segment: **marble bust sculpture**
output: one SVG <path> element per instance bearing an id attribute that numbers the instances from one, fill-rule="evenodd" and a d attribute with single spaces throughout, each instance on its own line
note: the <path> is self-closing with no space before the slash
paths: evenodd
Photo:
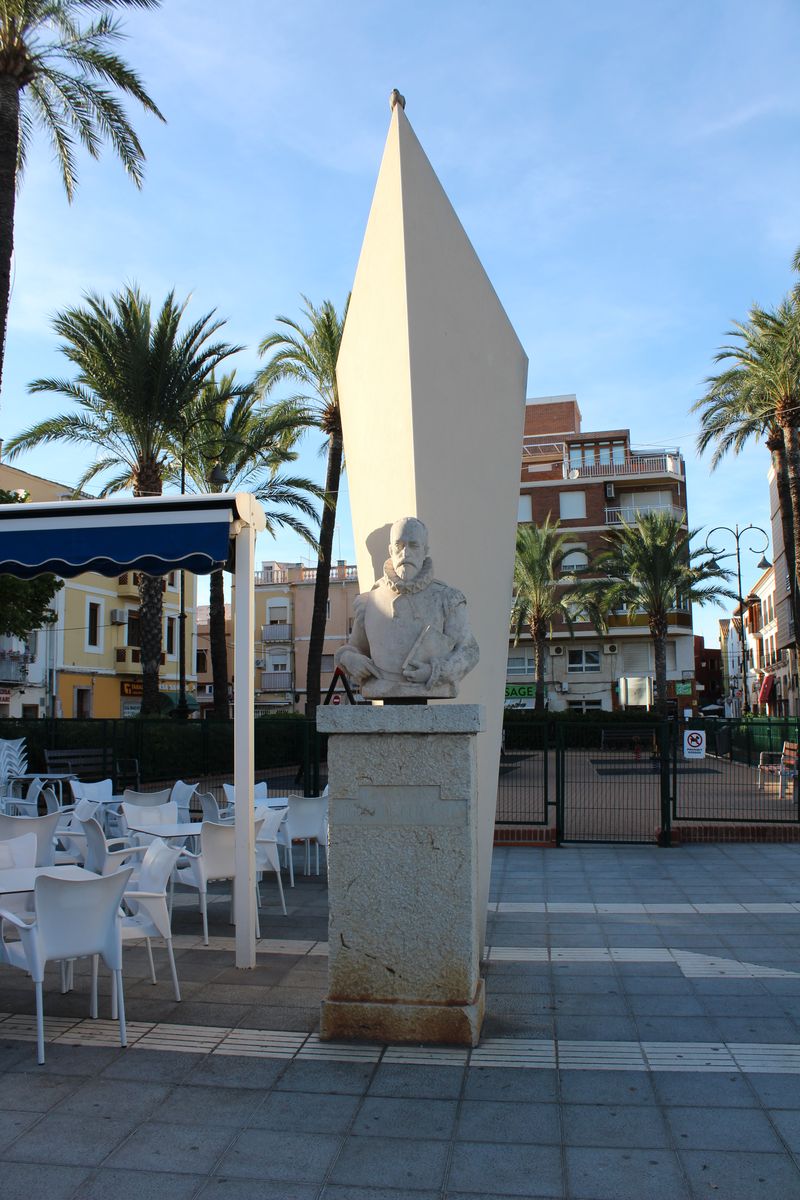
<path id="1" fill-rule="evenodd" d="M 336 662 L 360 687 L 366 699 L 404 699 L 451 698 L 457 695 L 459 682 L 477 663 L 480 651 L 469 627 L 465 595 L 433 577 L 433 566 L 428 553 L 428 532 L 423 522 L 413 516 L 397 520 L 391 527 L 389 551 L 383 574 L 370 591 L 356 597 L 354 625 L 348 643 L 337 651 Z"/>

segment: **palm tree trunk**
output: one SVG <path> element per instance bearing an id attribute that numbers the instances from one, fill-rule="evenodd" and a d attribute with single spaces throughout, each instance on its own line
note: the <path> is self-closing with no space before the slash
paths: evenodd
<path id="1" fill-rule="evenodd" d="M 546 708 L 545 672 L 546 650 L 546 632 L 537 625 L 531 625 L 531 631 L 533 642 L 535 685 L 534 711 L 538 713 L 544 712 Z"/>
<path id="2" fill-rule="evenodd" d="M 313 611 L 310 635 L 306 685 L 306 713 L 312 716 L 320 702 L 321 690 L 320 686 L 321 660 L 324 643 L 334 533 L 343 450 L 343 441 L 341 429 L 330 434 L 325 491 L 325 503 L 322 512 L 319 541 L 319 552 L 316 576 Z"/>
<path id="3" fill-rule="evenodd" d="M 658 617 L 650 620 L 650 629 L 654 647 L 655 667 L 655 706 L 656 714 L 661 718 L 666 718 L 668 709 L 667 704 L 667 623 L 666 618 Z"/>
<path id="4" fill-rule="evenodd" d="M 773 466 L 775 471 L 780 520 L 790 595 L 790 609 L 793 625 L 793 641 L 796 646 L 800 641 L 800 605 L 798 601 L 799 592 L 797 579 L 793 511 L 785 444 L 779 430 L 776 435 L 771 435 L 767 440 L 767 445 L 771 453 Z M 776 587 L 781 586 L 776 578 Z"/>
<path id="5" fill-rule="evenodd" d="M 140 608 L 140 640 L 142 679 L 142 702 L 140 716 L 155 716 L 160 714 L 159 676 L 162 648 L 163 594 L 161 577 L 141 574 L 139 586 Z M 156 496 L 162 494 L 162 479 L 158 461 L 150 460 L 139 464 L 134 479 L 134 496 Z"/>
<path id="6" fill-rule="evenodd" d="M 214 699 L 212 712 L 214 719 L 225 719 L 229 718 L 227 648 L 224 591 L 223 570 L 211 572 L 210 581 L 209 629 Z"/>
<path id="7" fill-rule="evenodd" d="M 19 129 L 20 96 L 18 81 L 8 74 L 1 74 L 0 79 L 0 385 L 2 376 L 10 295 L 11 271 L 14 242 L 14 222 Z"/>

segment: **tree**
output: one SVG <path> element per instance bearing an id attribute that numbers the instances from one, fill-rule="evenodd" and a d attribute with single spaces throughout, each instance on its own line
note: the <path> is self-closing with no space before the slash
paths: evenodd
<path id="1" fill-rule="evenodd" d="M 783 543 L 788 575 L 791 582 L 790 599 L 795 645 L 800 637 L 800 607 L 796 568 L 795 537 L 790 480 L 784 435 L 777 418 L 773 392 L 763 386 L 763 373 L 749 370 L 749 364 L 741 363 L 707 379 L 707 392 L 693 407 L 693 411 L 701 411 L 701 430 L 696 441 L 700 454 L 715 446 L 710 465 L 713 471 L 729 451 L 739 454 L 750 440 L 763 439 L 770 453 L 775 476 Z M 757 346 L 759 341 L 758 329 L 738 326 L 731 336 L 741 336 L 743 345 Z M 726 348 L 717 355 L 717 362 L 731 356 L 731 348 Z"/>
<path id="2" fill-rule="evenodd" d="M 44 574 L 29 580 L 22 580 L 9 575 L 0 575 L 0 635 L 16 637 L 24 642 L 31 632 L 54 622 L 57 616 L 51 606 L 56 593 L 65 585 L 52 574 Z M 26 503 L 30 498 L 28 493 L 0 489 L 0 504 Z"/>
<path id="3" fill-rule="evenodd" d="M 68 199 L 72 200 L 77 180 L 75 153 L 77 143 L 96 159 L 104 142 L 109 142 L 136 186 L 142 186 L 144 154 L 137 136 L 115 91 L 136 99 L 148 112 L 164 120 L 136 73 L 113 51 L 123 34 L 114 10 L 125 8 L 156 8 L 161 0 L 2 0 L 0 7 L 0 381 L 4 356 L 14 238 L 14 219 L 17 184 L 32 134 L 37 125 L 49 136 Z M 80 26 L 84 10 L 92 12 L 87 25 Z"/>
<path id="4" fill-rule="evenodd" d="M 797 297 L 789 296 L 773 311 L 754 306 L 746 323 L 735 323 L 730 334 L 736 341 L 721 348 L 715 360 L 734 364 L 721 374 L 709 379 L 706 396 L 695 405 L 695 409 L 703 409 L 702 426 L 699 442 L 702 449 L 715 439 L 719 448 L 713 464 L 730 448 L 738 451 L 748 438 L 765 431 L 776 471 L 785 554 L 793 581 L 792 602 L 796 638 L 800 635 L 797 613 L 799 607 L 800 567 L 800 311 Z"/>
<path id="5" fill-rule="evenodd" d="M 547 637 L 556 621 L 563 620 L 571 627 L 574 617 L 574 583 L 560 575 L 567 539 L 559 532 L 559 521 L 551 523 L 549 514 L 543 525 L 520 525 L 517 530 L 514 576 L 514 596 L 511 619 L 517 645 L 523 628 L 527 625 L 532 639 L 536 685 L 534 711 L 543 712 L 546 706 L 545 671 L 545 651 Z"/>
<path id="6" fill-rule="evenodd" d="M 590 603 L 599 616 L 602 629 L 607 627 L 608 615 L 625 610 L 630 623 L 641 613 L 645 613 L 654 649 L 655 665 L 655 709 L 662 718 L 667 715 L 667 639 L 670 613 L 695 602 L 701 605 L 733 597 L 733 593 L 722 585 L 730 576 L 730 572 L 719 567 L 710 550 L 694 550 L 690 544 L 696 532 L 685 529 L 682 516 L 659 512 L 641 513 L 634 525 L 624 523 L 603 538 L 609 547 L 595 557 L 590 570 L 598 577 L 588 581 L 577 590 L 581 600 Z"/>
<path id="7" fill-rule="evenodd" d="M 174 482 L 180 479 L 183 465 L 187 490 L 202 492 L 251 490 L 266 508 L 266 531 L 273 535 L 279 527 L 290 527 L 316 549 L 316 538 L 296 513 L 316 521 L 317 513 L 310 497 L 322 498 L 321 490 L 307 479 L 281 473 L 283 468 L 297 458 L 291 447 L 298 436 L 297 413 L 291 408 L 277 405 L 267 411 L 258 408 L 253 387 L 236 384 L 235 373 L 208 382 L 185 411 L 186 436 L 173 444 L 172 462 L 168 477 Z M 223 570 L 210 573 L 209 629 L 214 696 L 213 717 L 228 718 L 228 673 Z M 227 482 L 220 482 L 220 470 Z"/>
<path id="8" fill-rule="evenodd" d="M 101 497 L 131 487 L 135 496 L 160 495 L 173 437 L 182 427 L 183 412 L 221 363 L 241 347 L 211 340 L 224 323 L 209 313 L 182 329 L 187 302 L 178 305 L 171 291 L 153 318 L 150 302 L 132 285 L 107 300 L 88 294 L 84 307 L 65 310 L 54 318 L 53 326 L 62 339 L 61 351 L 77 369 L 76 379 L 38 379 L 29 385 L 30 393 L 52 392 L 77 403 L 79 411 L 63 413 L 35 424 L 6 443 L 9 460 L 43 443 L 62 442 L 92 447 L 98 454 L 76 485 L 76 492 L 113 470 L 117 472 L 102 486 Z M 142 574 L 140 584 L 140 626 L 143 687 L 142 716 L 159 713 L 158 679 L 162 640 L 162 596 L 160 579 Z"/>
<path id="9" fill-rule="evenodd" d="M 337 504 L 343 457 L 343 441 L 336 368 L 349 299 L 340 319 L 332 302 L 327 299 L 317 308 L 304 296 L 304 313 L 309 323 L 307 328 L 283 315 L 275 318 L 283 328 L 268 335 L 259 346 L 261 356 L 272 355 L 258 377 L 257 383 L 263 394 L 267 396 L 278 383 L 289 381 L 300 390 L 286 402 L 293 407 L 301 426 L 314 425 L 322 431 L 327 439 L 327 468 L 319 536 L 319 547 L 309 648 L 306 688 L 308 713 L 313 713 L 320 702 L 320 680 Z"/>

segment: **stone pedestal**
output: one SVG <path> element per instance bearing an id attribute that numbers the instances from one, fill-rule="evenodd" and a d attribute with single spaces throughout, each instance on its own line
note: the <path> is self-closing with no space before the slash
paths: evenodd
<path id="1" fill-rule="evenodd" d="M 317 710 L 318 730 L 329 734 L 329 983 L 321 1014 L 321 1038 L 474 1045 L 478 1042 L 484 1011 L 484 988 L 479 972 L 481 948 L 478 879 L 476 734 L 483 728 L 483 708 L 477 705 L 361 706 L 322 707 Z"/>

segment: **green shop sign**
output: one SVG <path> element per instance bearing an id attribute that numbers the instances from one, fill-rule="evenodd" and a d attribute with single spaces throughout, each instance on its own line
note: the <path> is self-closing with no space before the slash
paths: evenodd
<path id="1" fill-rule="evenodd" d="M 675 682 L 675 695 L 692 695 L 692 682 Z"/>
<path id="2" fill-rule="evenodd" d="M 518 699 L 535 698 L 535 685 L 513 685 L 507 684 L 505 690 L 505 699 Z"/>

